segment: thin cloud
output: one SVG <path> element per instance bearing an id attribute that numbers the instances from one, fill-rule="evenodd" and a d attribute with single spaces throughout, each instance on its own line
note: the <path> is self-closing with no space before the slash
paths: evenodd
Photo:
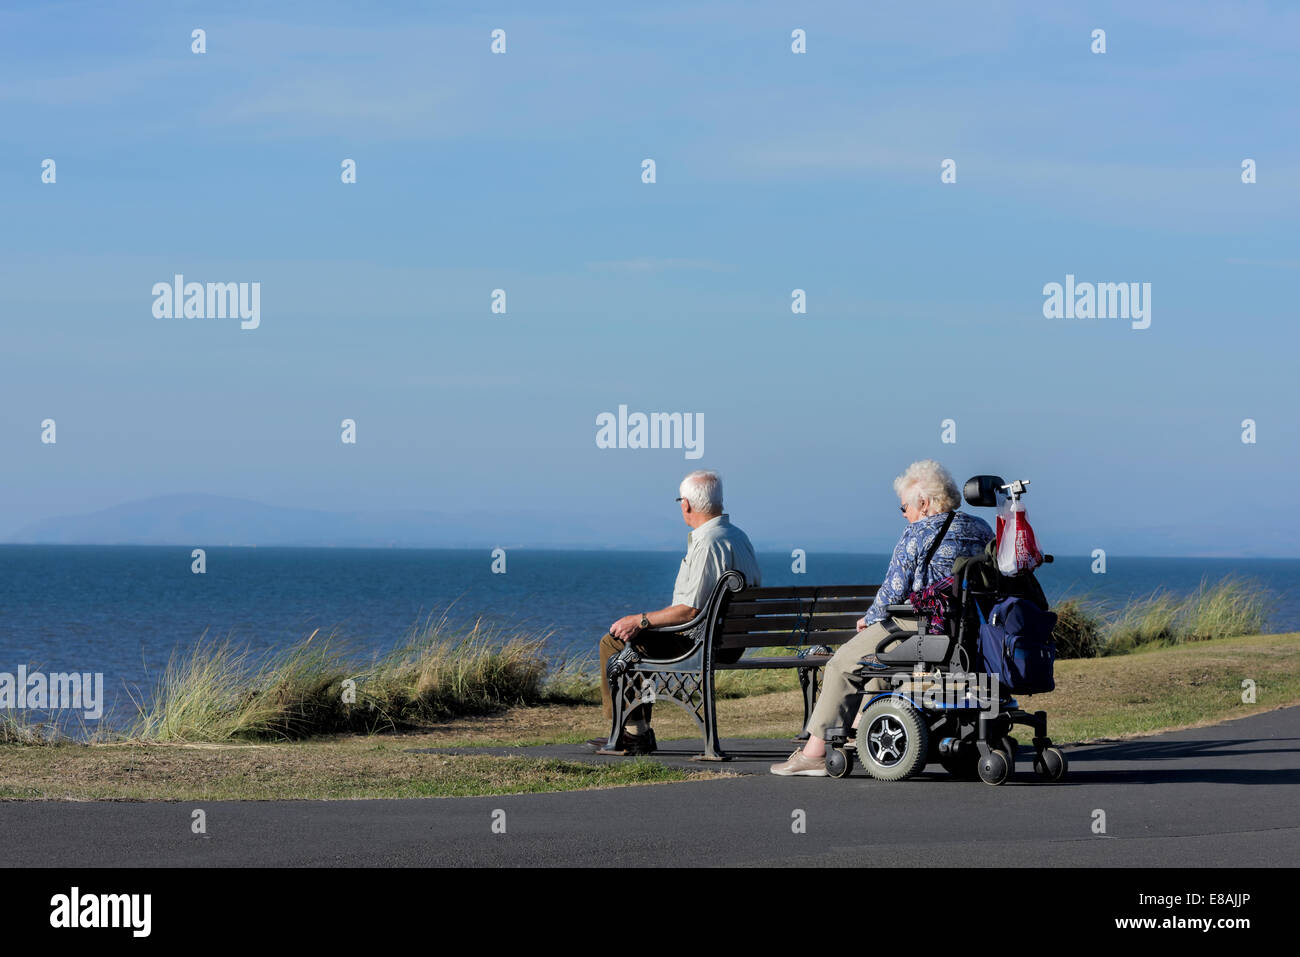
<path id="1" fill-rule="evenodd" d="M 1229 258 L 1224 261 L 1232 265 L 1242 265 L 1293 270 L 1300 269 L 1300 259 L 1259 260 L 1243 258 Z"/>
<path id="2" fill-rule="evenodd" d="M 656 273 L 670 271 L 704 271 L 717 272 L 734 271 L 736 267 L 711 260 L 680 258 L 663 258 L 639 257 L 633 259 L 593 262 L 586 263 L 586 268 L 593 271 L 627 273 Z"/>
<path id="3" fill-rule="evenodd" d="M 0 100 L 43 107 L 63 107 L 112 103 L 167 82 L 183 71 L 183 65 L 174 61 L 154 60 L 129 63 L 60 75 L 42 75 L 28 74 L 18 79 L 10 78 L 0 84 Z"/>

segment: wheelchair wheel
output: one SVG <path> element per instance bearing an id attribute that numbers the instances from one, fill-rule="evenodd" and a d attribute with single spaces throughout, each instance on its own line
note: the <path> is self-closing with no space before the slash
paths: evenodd
<path id="1" fill-rule="evenodd" d="M 988 756 L 981 759 L 978 766 L 979 777 L 984 783 L 995 786 L 1003 783 L 1009 775 L 1010 767 L 1006 754 L 998 748 L 989 752 Z"/>
<path id="2" fill-rule="evenodd" d="M 854 760 L 852 752 L 843 748 L 837 747 L 827 750 L 825 759 L 826 769 L 829 776 L 833 778 L 843 778 L 851 774 L 853 768 Z"/>
<path id="3" fill-rule="evenodd" d="M 1062 751 L 1054 745 L 1043 749 L 1034 761 L 1034 770 L 1042 778 L 1051 782 L 1057 782 L 1063 778 L 1068 767 L 1068 763 Z"/>
<path id="4" fill-rule="evenodd" d="M 921 715 L 911 703 L 901 698 L 888 698 L 875 702 L 864 712 L 857 736 L 857 751 L 864 768 L 872 777 L 885 781 L 903 780 L 914 775 L 924 767 L 929 747 L 927 726 Z"/>

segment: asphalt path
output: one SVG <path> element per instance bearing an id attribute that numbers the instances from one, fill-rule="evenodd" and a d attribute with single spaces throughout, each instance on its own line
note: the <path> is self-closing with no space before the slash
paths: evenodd
<path id="1" fill-rule="evenodd" d="M 1294 866 L 1300 859 L 1300 708 L 1288 708 L 1225 723 L 1133 740 L 1067 748 L 1069 775 L 1056 785 L 1037 781 L 1023 752 L 1014 778 L 1000 787 L 954 780 L 938 770 L 901 783 L 880 783 L 857 771 L 850 779 L 781 778 L 766 773 L 768 764 L 786 757 L 794 745 L 781 741 L 723 741 L 737 759 L 719 766 L 691 763 L 692 742 L 667 742 L 657 758 L 671 765 L 713 768 L 737 774 L 726 779 L 574 792 L 472 798 L 342 801 L 214 802 L 0 802 L 0 842 L 10 863 L 43 866 L 556 866 L 783 865 L 908 866 Z M 617 761 L 571 746 L 465 750 Z M 191 833 L 191 811 L 205 811 L 207 834 Z"/>

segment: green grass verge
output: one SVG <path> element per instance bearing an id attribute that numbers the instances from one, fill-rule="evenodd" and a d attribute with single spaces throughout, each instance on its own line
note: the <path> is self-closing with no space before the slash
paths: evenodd
<path id="1" fill-rule="evenodd" d="M 714 777 L 707 772 L 681 771 L 644 758 L 609 764 L 511 756 L 410 754 L 395 743 L 360 738 L 353 742 L 314 742 L 243 747 L 225 746 L 204 749 L 182 746 L 94 745 L 67 743 L 44 748 L 0 748 L 0 799 L 129 800 L 302 800 L 450 797 L 530 793 L 662 783 Z"/>

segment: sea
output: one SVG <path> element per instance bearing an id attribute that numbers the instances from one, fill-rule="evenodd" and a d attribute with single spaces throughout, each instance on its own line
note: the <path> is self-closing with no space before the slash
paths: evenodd
<path id="1" fill-rule="evenodd" d="M 0 674 L 74 672 L 104 674 L 105 719 L 117 725 L 135 713 L 134 701 L 147 700 L 171 657 L 206 639 L 229 639 L 255 656 L 300 640 L 315 631 L 334 633 L 364 655 L 386 652 L 427 621 L 445 618 L 454 628 L 480 621 L 502 633 L 546 634 L 546 654 L 557 664 L 587 657 L 615 618 L 668 605 L 682 553 L 662 551 L 557 551 L 517 548 L 495 558 L 488 550 L 367 549 L 240 547 L 206 549 L 204 572 L 196 574 L 190 547 L 4 545 L 0 547 Z M 1116 605 L 1159 589 L 1182 594 L 1232 575 L 1253 580 L 1271 591 L 1274 601 L 1267 631 L 1300 631 L 1300 559 L 1128 558 L 1111 555 L 1104 574 L 1094 573 L 1091 558 L 1061 556 L 1035 573 L 1052 603 L 1076 595 Z M 889 562 L 886 554 L 807 553 L 805 571 L 796 573 L 790 553 L 759 553 L 765 585 L 879 583 Z"/>

